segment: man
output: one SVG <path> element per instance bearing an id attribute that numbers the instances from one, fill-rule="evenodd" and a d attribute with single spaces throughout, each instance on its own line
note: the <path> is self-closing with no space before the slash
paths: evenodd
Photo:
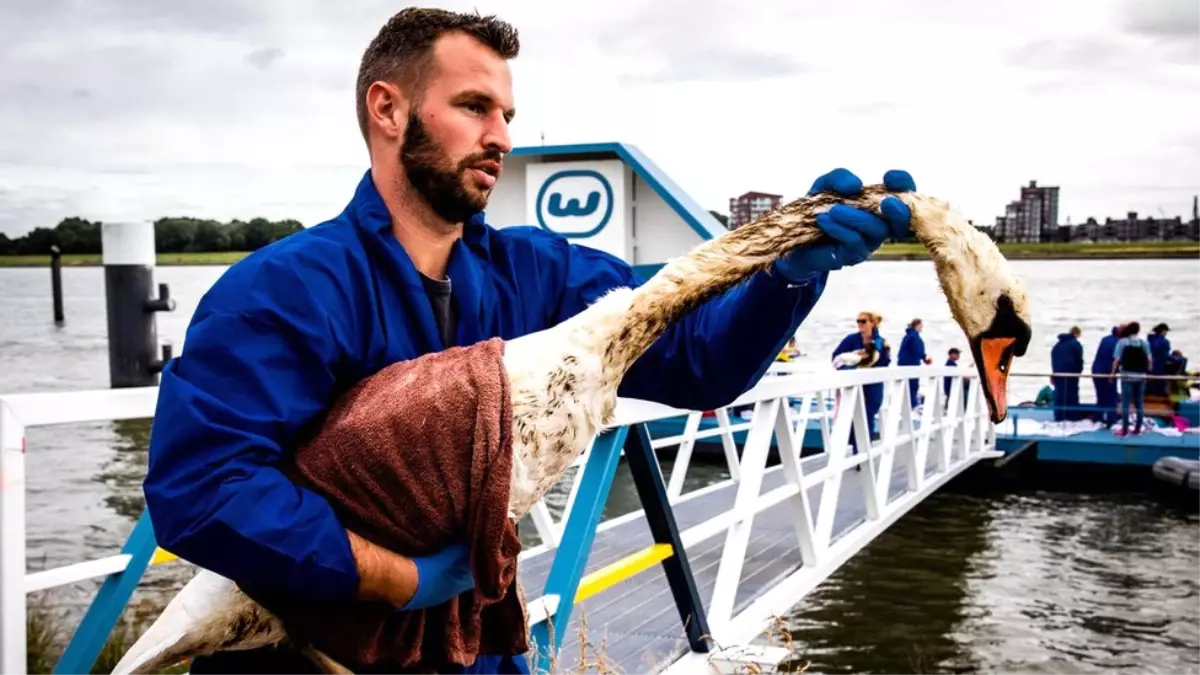
<path id="1" fill-rule="evenodd" d="M 1054 410 L 1054 421 L 1071 421 L 1082 419 L 1083 415 L 1080 409 L 1079 396 L 1079 378 L 1074 376 L 1083 372 L 1084 362 L 1084 350 L 1080 341 L 1081 329 L 1074 325 L 1068 332 L 1059 334 L 1058 341 L 1051 350 L 1051 369 L 1056 375 L 1052 380 L 1055 395 Z"/>
<path id="2" fill-rule="evenodd" d="M 958 348 L 951 347 L 948 351 L 948 357 L 944 366 L 957 367 L 961 352 Z M 946 405 L 948 406 L 953 378 L 949 377 L 945 377 L 943 381 L 943 390 L 946 401 Z M 966 396 L 966 391 L 964 388 L 964 401 Z"/>
<path id="3" fill-rule="evenodd" d="M 346 209 L 335 218 L 255 252 L 228 270 L 201 300 L 189 326 L 182 355 L 164 368 L 144 490 L 156 533 L 162 547 L 251 589 L 319 600 L 380 599 L 402 610 L 439 604 L 472 587 L 464 548 L 453 546 L 431 558 L 413 559 L 374 546 L 343 528 L 326 500 L 289 482 L 276 466 L 316 424 L 338 395 L 388 364 L 496 336 L 511 338 L 550 327 L 581 311 L 610 288 L 641 283 L 624 261 L 532 227 L 492 229 L 482 215 L 511 145 L 508 128 L 515 112 L 508 61 L 520 51 L 516 30 L 497 19 L 426 9 L 405 9 L 388 21 L 364 53 L 356 88 L 358 119 L 371 163 Z M 629 372 L 619 393 L 687 408 L 709 408 L 727 403 L 756 382 L 820 297 L 829 271 L 860 262 L 887 237 L 906 238 L 909 212 L 897 199 L 882 205 L 887 219 L 840 205 L 818 219 L 830 240 L 790 253 L 774 266 L 693 313 L 659 340 Z M 268 650 L 196 659 L 191 672 L 300 672 L 309 666 L 291 655 Z M 523 655 L 487 655 L 467 669 L 483 672 L 528 671 Z M 855 175 L 840 169 L 818 179 L 812 189 L 852 194 L 862 187 Z M 890 171 L 884 180 L 893 190 L 915 190 L 908 173 Z"/>
<path id="4" fill-rule="evenodd" d="M 1116 383 L 1108 377 L 1114 357 L 1115 346 L 1119 339 L 1118 333 L 1121 326 L 1113 326 L 1110 334 L 1103 337 L 1100 341 L 1091 366 L 1092 380 L 1095 390 L 1097 413 L 1101 421 L 1106 427 L 1110 427 L 1115 423 L 1117 415 L 1117 392 Z"/>
<path id="5" fill-rule="evenodd" d="M 1147 336 L 1147 341 L 1150 347 L 1151 357 L 1154 363 L 1153 369 L 1149 374 L 1159 376 L 1166 374 L 1166 368 L 1171 350 L 1171 344 L 1168 338 L 1169 326 L 1165 323 L 1158 323 Z M 1146 380 L 1145 387 L 1145 394 L 1149 396 L 1167 396 L 1168 380 Z"/>

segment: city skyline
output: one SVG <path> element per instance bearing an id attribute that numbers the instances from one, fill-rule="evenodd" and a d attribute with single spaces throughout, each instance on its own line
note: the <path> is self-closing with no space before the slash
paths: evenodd
<path id="1" fill-rule="evenodd" d="M 1022 243 L 1035 242 L 1096 241 L 1152 241 L 1174 239 L 1200 239 L 1200 216 L 1197 212 L 1197 196 L 1193 194 L 1191 218 L 1186 220 L 1182 215 L 1169 216 L 1160 210 L 1160 214 L 1140 214 L 1135 210 L 1127 210 L 1122 217 L 1089 215 L 1080 222 L 1074 224 L 1071 217 L 1060 218 L 1059 210 L 1061 187 L 1056 185 L 1039 185 L 1037 180 L 1031 180 L 1019 189 L 1019 199 L 1007 203 L 992 225 L 991 236 L 998 241 Z"/>
<path id="2" fill-rule="evenodd" d="M 1116 216 L 1108 214 L 1091 214 L 1076 223 L 1071 216 L 1060 216 L 1058 207 L 1059 195 L 1063 192 L 1060 185 L 1041 185 L 1035 178 L 1020 187 L 1021 199 L 1009 201 L 1003 208 L 1005 215 L 996 215 L 994 221 L 977 221 L 971 218 L 973 225 L 1000 233 L 1009 220 L 1023 216 L 1027 219 L 1034 218 L 1033 223 L 1021 232 L 1024 236 L 1007 241 L 1055 241 L 1060 229 L 1128 222 L 1136 219 L 1187 224 L 1200 220 L 1200 194 L 1193 195 L 1190 199 L 1188 214 L 1171 214 L 1164 212 L 1148 214 L 1129 209 Z M 729 199 L 729 213 L 710 209 L 714 215 L 723 217 L 728 221 L 727 226 L 732 229 L 748 220 L 735 220 L 733 215 L 735 204 L 746 210 L 750 201 L 767 197 L 774 198 L 775 208 L 795 199 L 751 189 Z M 1035 200 L 1042 208 L 1029 208 Z M 1022 212 L 1023 203 L 1029 206 Z"/>

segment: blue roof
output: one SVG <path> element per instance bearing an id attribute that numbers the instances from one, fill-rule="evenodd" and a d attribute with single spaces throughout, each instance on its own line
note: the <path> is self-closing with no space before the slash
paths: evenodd
<path id="1" fill-rule="evenodd" d="M 510 152 L 509 156 L 614 154 L 632 168 L 702 239 L 707 240 L 718 237 L 728 231 L 714 216 L 696 202 L 635 146 L 617 142 L 517 147 Z"/>

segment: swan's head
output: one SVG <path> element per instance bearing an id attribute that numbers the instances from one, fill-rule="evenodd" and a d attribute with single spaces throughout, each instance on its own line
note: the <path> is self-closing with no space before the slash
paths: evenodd
<path id="1" fill-rule="evenodd" d="M 1024 283 L 1010 272 L 1008 264 L 995 244 L 946 203 L 923 195 L 901 195 L 912 210 L 912 230 L 927 249 L 935 265 L 940 284 L 955 320 L 965 332 L 978 371 L 992 422 L 999 423 L 1007 417 L 1007 380 L 1013 358 L 1025 355 L 1031 337 L 1032 323 Z"/>

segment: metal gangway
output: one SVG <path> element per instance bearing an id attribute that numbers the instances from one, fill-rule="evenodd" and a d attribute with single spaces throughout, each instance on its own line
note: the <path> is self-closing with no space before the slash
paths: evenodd
<path id="1" fill-rule="evenodd" d="M 699 431 L 702 411 L 681 410 L 643 401 L 621 399 L 614 424 L 601 432 L 563 480 L 570 483 L 566 507 L 556 520 L 543 499 L 530 516 L 541 542 L 522 551 L 519 574 L 527 594 L 541 592 L 526 603 L 537 671 L 576 670 L 580 622 L 586 620 L 590 635 L 606 635 L 608 667 L 632 672 L 732 672 L 752 665 L 768 670 L 787 657 L 785 648 L 764 643 L 765 632 L 833 572 L 917 504 L 980 459 L 1000 457 L 974 368 L 900 367 L 846 371 L 799 372 L 780 366 L 716 415 L 717 428 Z M 53 672 L 89 672 L 149 565 L 187 564 L 157 547 L 147 513 L 142 512 L 120 553 L 32 573 L 26 569 L 25 475 L 27 429 L 72 423 L 152 418 L 156 409 L 157 387 L 0 396 L 0 670 L 24 673 L 26 654 L 26 605 L 28 593 L 90 579 L 104 580 Z M 720 440 L 730 478 L 686 493 L 683 489 L 697 440 Z M 641 501 L 641 510 L 605 520 L 601 518 L 619 462 L 626 462 Z M 862 387 L 880 385 L 886 394 L 876 424 L 879 439 L 852 452 L 848 438 L 870 438 Z M 686 417 L 681 434 L 654 440 L 647 430 L 649 421 Z M 918 378 L 926 401 L 916 414 L 908 398 L 908 381 Z M 671 476 L 662 475 L 657 453 L 668 447 L 678 447 Z M 801 448 L 806 433 L 819 433 L 820 446 L 809 453 Z M 752 409 L 748 421 L 737 421 L 730 410 Z M 768 467 L 772 448 L 780 463 Z"/>

